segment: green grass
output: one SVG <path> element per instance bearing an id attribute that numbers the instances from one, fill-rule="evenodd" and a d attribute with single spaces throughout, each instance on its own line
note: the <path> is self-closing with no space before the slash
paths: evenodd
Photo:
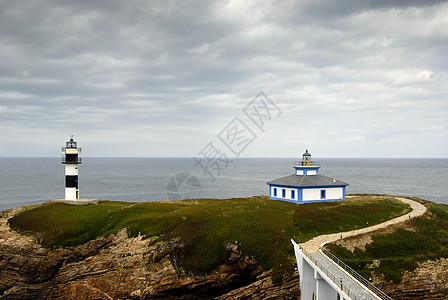
<path id="1" fill-rule="evenodd" d="M 393 280 L 396 284 L 401 281 L 403 272 L 407 270 L 412 271 L 417 267 L 419 262 L 440 257 L 448 257 L 448 206 L 429 202 L 426 202 L 429 213 L 421 218 L 414 219 L 409 221 L 411 228 L 398 228 L 395 232 L 384 234 L 376 234 L 372 236 L 373 242 L 366 247 L 366 251 L 356 249 L 353 253 L 340 246 L 334 245 L 327 245 L 328 249 L 366 278 L 370 278 L 372 270 L 378 274 L 384 274 L 387 280 Z M 381 260 L 380 267 L 369 268 L 373 260 Z"/>
<path id="2" fill-rule="evenodd" d="M 396 201 L 389 197 L 365 197 L 361 198 L 357 198 L 340 202 L 330 202 L 323 205 L 306 204 L 302 205 L 300 210 L 296 210 L 294 217 L 295 224 L 301 235 L 297 239 L 298 242 L 303 242 L 317 235 L 331 233 L 347 231 L 353 230 L 380 223 L 410 211 L 410 209 L 406 209 L 402 202 Z"/>
<path id="3" fill-rule="evenodd" d="M 385 201 L 384 198 L 370 197 L 356 198 L 339 202 L 300 204 L 271 200 L 266 197 L 247 198 L 218 200 L 207 199 L 137 203 L 102 201 L 95 205 L 75 206 L 59 203 L 50 203 L 22 212 L 9 221 L 13 229 L 37 236 L 46 247 L 71 246 L 86 242 L 99 236 L 115 233 L 123 228 L 128 228 L 131 236 L 135 236 L 139 233 L 147 237 L 155 237 L 158 242 L 176 239 L 185 246 L 179 251 L 180 265 L 187 271 L 196 274 L 210 273 L 213 269 L 227 261 L 228 253 L 223 245 L 237 241 L 241 244 L 240 249 L 243 255 L 252 256 L 260 262 L 265 270 L 273 268 L 278 274 L 291 273 L 294 267 L 293 250 L 289 239 L 293 238 L 298 242 L 303 242 L 317 235 L 366 227 L 366 222 L 372 225 L 405 213 L 409 211 L 409 207 L 398 201 Z"/>

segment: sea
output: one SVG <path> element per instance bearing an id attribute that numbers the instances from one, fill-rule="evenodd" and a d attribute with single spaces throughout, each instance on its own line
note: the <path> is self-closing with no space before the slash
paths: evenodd
<path id="1" fill-rule="evenodd" d="M 293 162 L 300 160 L 296 158 L 230 158 L 225 161 L 199 161 L 192 158 L 109 158 L 83 157 L 82 163 L 79 167 L 79 189 L 81 198 L 134 202 L 144 202 L 193 198 L 209 198 L 220 199 L 268 195 L 267 181 L 293 174 Z M 439 203 L 448 204 L 448 159 L 346 158 L 323 158 L 319 160 L 321 167 L 319 173 L 348 183 L 347 194 L 365 193 L 413 196 Z M 38 204 L 51 200 L 64 198 L 65 180 L 64 167 L 61 163 L 61 158 L 0 158 L 0 211 L 18 206 Z"/>

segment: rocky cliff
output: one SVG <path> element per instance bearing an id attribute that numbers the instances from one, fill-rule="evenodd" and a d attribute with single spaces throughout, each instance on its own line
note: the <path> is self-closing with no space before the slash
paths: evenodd
<path id="1" fill-rule="evenodd" d="M 0 219 L 0 299 L 32 298 L 37 299 L 200 299 L 299 299 L 298 275 L 296 274 L 275 283 L 270 272 L 264 272 L 257 261 L 240 255 L 237 245 L 229 245 L 229 261 L 206 276 L 196 276 L 186 273 L 178 267 L 177 256 L 182 245 L 175 240 L 163 243 L 156 243 L 150 239 L 145 239 L 141 236 L 129 238 L 126 229 L 121 230 L 118 234 L 107 237 L 101 237 L 80 246 L 65 248 L 50 249 L 42 247 L 36 238 L 23 235 L 11 230 L 7 221 L 18 209 L 1 212 Z"/>
<path id="2" fill-rule="evenodd" d="M 448 259 L 442 258 L 436 260 L 430 260 L 419 264 L 418 268 L 411 272 L 404 272 L 402 280 L 399 284 L 395 284 L 391 281 L 385 280 L 384 276 L 373 277 L 373 283 L 379 288 L 394 299 L 448 299 Z"/>

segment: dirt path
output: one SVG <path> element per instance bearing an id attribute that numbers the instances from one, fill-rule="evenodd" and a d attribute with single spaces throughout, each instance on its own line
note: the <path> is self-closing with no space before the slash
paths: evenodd
<path id="1" fill-rule="evenodd" d="M 394 198 L 398 200 L 411 206 L 412 210 L 411 212 L 396 218 L 386 221 L 382 223 L 360 229 L 346 232 L 337 233 L 318 236 L 306 242 L 298 245 L 302 248 L 305 248 L 308 252 L 313 253 L 319 253 L 319 246 L 326 242 L 333 242 L 340 239 L 357 235 L 374 231 L 391 225 L 400 223 L 412 218 L 418 217 L 424 214 L 427 210 L 425 206 L 415 201 L 406 198 L 398 197 Z"/>

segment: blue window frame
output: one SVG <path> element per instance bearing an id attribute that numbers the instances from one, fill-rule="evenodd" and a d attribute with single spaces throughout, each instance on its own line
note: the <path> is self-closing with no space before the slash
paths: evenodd
<path id="1" fill-rule="evenodd" d="M 295 199 L 295 190 L 291 190 L 291 199 Z"/>
<path id="2" fill-rule="evenodd" d="M 282 189 L 282 198 L 285 198 L 286 196 L 286 189 Z"/>
<path id="3" fill-rule="evenodd" d="M 277 188 L 273 188 L 273 196 L 276 197 L 277 195 Z"/>
<path id="4" fill-rule="evenodd" d="M 326 190 L 321 190 L 320 193 L 321 198 L 320 196 L 321 199 L 326 199 Z"/>

